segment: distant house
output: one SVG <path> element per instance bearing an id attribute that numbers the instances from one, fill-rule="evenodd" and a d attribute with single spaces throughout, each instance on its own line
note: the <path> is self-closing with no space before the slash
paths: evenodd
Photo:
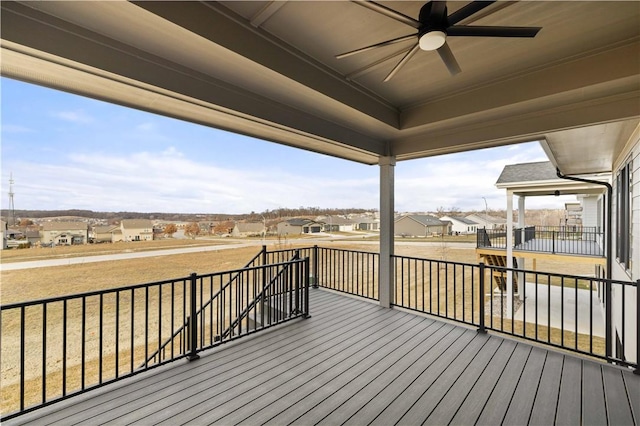
<path id="1" fill-rule="evenodd" d="M 39 229 L 37 229 L 27 228 L 24 233 L 26 239 L 30 244 L 32 246 L 40 242 L 40 233 Z"/>
<path id="2" fill-rule="evenodd" d="M 362 231 L 379 231 L 379 224 L 380 226 L 379 220 L 371 217 L 358 217 L 354 218 L 356 229 Z"/>
<path id="3" fill-rule="evenodd" d="M 65 245 L 86 244 L 88 241 L 88 224 L 84 222 L 47 222 L 42 225 L 40 242 L 44 244 Z"/>
<path id="4" fill-rule="evenodd" d="M 500 218 L 484 214 L 473 214 L 466 216 L 466 218 L 476 223 L 478 229 L 482 228 L 491 229 L 505 229 L 507 221 L 506 218 Z"/>
<path id="5" fill-rule="evenodd" d="M 323 218 L 321 222 L 317 221 L 320 223 L 324 223 L 324 232 L 350 232 L 356 230 L 356 223 L 354 220 L 340 216 L 328 216 Z"/>
<path id="6" fill-rule="evenodd" d="M 148 219 L 125 219 L 121 221 L 120 228 L 122 232 L 122 241 L 149 241 L 153 240 L 153 222 Z"/>
<path id="7" fill-rule="evenodd" d="M 279 235 L 294 235 L 316 233 L 322 232 L 323 228 L 323 224 L 309 219 L 298 218 L 294 218 L 281 222 L 277 224 L 277 231 Z"/>
<path id="8" fill-rule="evenodd" d="M 452 223 L 451 231 L 452 233 L 467 234 L 475 234 L 477 230 L 478 224 L 472 220 L 468 219 L 464 217 L 454 216 L 444 216 L 439 219 L 442 221 L 448 221 Z"/>
<path id="9" fill-rule="evenodd" d="M 4 221 L 0 220 L 0 230 L 2 234 L 2 249 L 6 249 L 7 247 L 7 237 L 8 223 Z"/>
<path id="10" fill-rule="evenodd" d="M 565 203 L 565 223 L 562 225 L 576 227 L 582 226 L 582 216 L 583 208 L 581 202 L 569 202 Z"/>
<path id="11" fill-rule="evenodd" d="M 404 215 L 395 220 L 395 224 L 394 226 L 396 235 L 405 236 L 423 237 L 430 236 L 436 236 L 450 233 L 451 225 L 440 220 L 436 217 L 428 215 L 416 215 L 411 214 L 407 215 Z"/>
<path id="12" fill-rule="evenodd" d="M 235 237 L 260 236 L 266 233 L 266 230 L 263 222 L 237 222 L 231 232 L 231 235 Z"/>
<path id="13" fill-rule="evenodd" d="M 105 226 L 97 226 L 93 228 L 91 237 L 95 243 L 111 242 L 122 241 L 122 232 L 120 227 L 116 225 L 107 225 Z"/>

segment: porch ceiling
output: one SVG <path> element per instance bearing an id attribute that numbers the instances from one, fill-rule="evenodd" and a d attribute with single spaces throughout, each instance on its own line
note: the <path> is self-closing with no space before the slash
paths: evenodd
<path id="1" fill-rule="evenodd" d="M 351 75 L 370 63 L 411 45 L 394 45 L 339 60 L 334 55 L 416 31 L 410 27 L 351 2 L 267 2 L 263 1 L 195 2 L 2 2 L 1 75 L 132 107 L 367 164 L 376 164 L 381 155 L 394 155 L 400 160 L 533 140 L 545 140 L 563 174 L 609 170 L 625 135 L 638 125 L 640 113 L 640 6 L 637 2 L 557 1 L 497 2 L 461 24 L 482 25 L 539 26 L 543 28 L 534 39 L 449 37 L 448 42 L 463 71 L 452 78 L 436 52 L 419 52 L 391 81 L 382 82 L 399 57 L 384 62 L 359 75 Z M 383 4 L 415 18 L 423 2 L 392 1 Z M 468 2 L 448 2 L 449 14 Z"/>

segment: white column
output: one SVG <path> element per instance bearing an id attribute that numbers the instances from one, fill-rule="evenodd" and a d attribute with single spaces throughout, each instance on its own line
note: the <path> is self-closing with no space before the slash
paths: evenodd
<path id="1" fill-rule="evenodd" d="M 379 281 L 379 300 L 381 306 L 389 308 L 394 301 L 394 270 L 391 256 L 394 254 L 394 178 L 395 156 L 384 156 L 379 158 L 380 174 L 380 240 Z"/>
<path id="2" fill-rule="evenodd" d="M 525 196 L 519 196 L 518 203 L 518 227 L 521 231 L 520 232 L 520 240 L 523 245 L 525 241 L 525 225 L 526 227 L 525 218 Z M 518 277 L 517 281 L 519 285 L 516 294 L 520 296 L 524 290 L 523 286 L 525 285 L 524 278 L 524 273 L 518 273 Z M 525 270 L 525 258 L 520 257 L 516 260 L 518 260 L 518 269 Z"/>
<path id="3" fill-rule="evenodd" d="M 506 262 L 507 268 L 513 268 L 513 196 L 513 192 L 507 189 L 507 218 L 506 241 Z M 512 279 L 513 275 L 512 271 L 508 270 L 506 276 L 507 283 L 506 287 L 507 293 L 507 316 L 510 316 L 512 311 L 513 301 L 512 297 L 513 291 Z"/>

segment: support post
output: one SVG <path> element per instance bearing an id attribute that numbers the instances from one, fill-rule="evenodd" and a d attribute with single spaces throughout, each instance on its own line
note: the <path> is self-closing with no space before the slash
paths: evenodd
<path id="1" fill-rule="evenodd" d="M 640 375 L 640 279 L 638 279 L 635 286 L 636 292 L 636 325 L 635 323 L 636 331 L 636 367 L 633 374 Z"/>
<path id="2" fill-rule="evenodd" d="M 506 262 L 507 270 L 506 275 L 507 315 L 510 319 L 513 306 L 513 263 L 513 243 L 514 245 L 513 236 L 513 192 L 507 189 L 507 211 L 506 250 Z"/>
<path id="3" fill-rule="evenodd" d="M 520 239 L 523 245 L 526 241 L 526 233 L 525 210 L 525 203 L 526 197 L 521 195 L 518 200 L 518 227 L 520 230 Z M 517 296 L 520 298 L 521 295 L 525 294 L 525 274 L 519 270 L 517 277 L 518 288 L 516 292 Z M 517 268 L 521 270 L 526 270 L 525 258 L 520 256 L 517 260 Z"/>
<path id="4" fill-rule="evenodd" d="M 190 306 L 189 329 L 189 353 L 188 360 L 192 361 L 199 358 L 197 354 L 197 312 L 196 301 L 197 274 L 193 272 L 190 276 Z"/>
<path id="5" fill-rule="evenodd" d="M 393 261 L 392 257 L 394 253 L 394 178 L 395 156 L 381 156 L 379 160 L 380 172 L 380 249 L 378 295 L 381 306 L 388 308 L 395 302 L 394 297 L 394 278 Z"/>

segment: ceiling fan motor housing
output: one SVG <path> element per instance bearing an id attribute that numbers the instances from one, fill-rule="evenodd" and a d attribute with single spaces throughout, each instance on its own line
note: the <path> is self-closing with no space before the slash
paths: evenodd
<path id="1" fill-rule="evenodd" d="M 420 10 L 419 15 L 420 28 L 418 30 L 418 34 L 419 38 L 429 32 L 436 31 L 440 31 L 446 34 L 446 30 L 448 26 L 446 3 L 431 1 L 424 4 Z"/>

